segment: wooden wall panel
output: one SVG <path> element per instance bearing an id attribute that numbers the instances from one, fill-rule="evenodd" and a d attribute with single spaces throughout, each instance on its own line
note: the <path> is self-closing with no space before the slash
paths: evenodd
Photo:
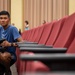
<path id="1" fill-rule="evenodd" d="M 24 20 L 28 20 L 29 22 L 30 28 L 36 27 L 42 24 L 44 19 L 45 20 L 48 22 L 55 20 L 57 20 L 65 16 L 66 15 L 68 15 L 68 9 L 69 11 L 68 7 L 69 9 L 69 3 L 68 5 L 69 1 L 67 0 L 24 0 L 24 4 L 23 2 L 24 8 Z"/>
<path id="2" fill-rule="evenodd" d="M 0 0 L 0 11 L 5 10 L 7 10 L 10 14 L 11 10 L 11 0 Z"/>

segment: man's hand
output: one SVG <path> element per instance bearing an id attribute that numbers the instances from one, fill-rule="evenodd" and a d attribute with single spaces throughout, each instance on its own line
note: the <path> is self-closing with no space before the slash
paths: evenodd
<path id="1" fill-rule="evenodd" d="M 0 46 L 5 47 L 7 47 L 12 46 L 10 45 L 12 44 L 7 41 L 2 41 L 4 42 L 0 44 Z"/>

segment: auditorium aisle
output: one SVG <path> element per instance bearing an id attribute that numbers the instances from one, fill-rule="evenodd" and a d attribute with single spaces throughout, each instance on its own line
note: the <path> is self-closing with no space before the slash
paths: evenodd
<path id="1" fill-rule="evenodd" d="M 17 72 L 17 68 L 16 70 L 15 64 L 11 66 L 12 75 L 18 75 Z"/>

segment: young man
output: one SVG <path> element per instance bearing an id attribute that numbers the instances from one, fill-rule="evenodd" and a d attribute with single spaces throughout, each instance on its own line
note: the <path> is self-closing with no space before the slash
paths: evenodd
<path id="1" fill-rule="evenodd" d="M 10 20 L 10 14 L 6 11 L 1 11 L 0 14 L 0 26 L 1 24 L 0 29 L 0 36 L 1 34 L 0 38 L 4 38 L 7 40 L 0 44 L 0 46 L 1 46 L 6 48 L 5 52 L 1 53 L 0 51 L 0 64 L 5 67 L 5 71 L 6 71 L 5 75 L 11 75 L 10 69 L 11 68 L 9 67 L 15 63 L 17 58 L 16 55 L 15 50 L 16 52 L 16 47 L 17 45 L 14 43 L 18 41 L 18 42 L 22 42 L 23 41 L 16 27 L 12 25 L 9 24 Z M 1 75 L 1 74 L 0 73 L 0 75 Z M 3 75 L 3 74 L 2 73 L 2 75 Z"/>

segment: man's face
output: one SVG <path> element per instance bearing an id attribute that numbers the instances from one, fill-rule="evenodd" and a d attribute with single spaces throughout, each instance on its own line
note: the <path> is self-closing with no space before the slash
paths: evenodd
<path id="1" fill-rule="evenodd" d="M 10 20 L 8 16 L 6 15 L 0 15 L 0 25 L 2 25 L 4 27 L 8 25 Z"/>

